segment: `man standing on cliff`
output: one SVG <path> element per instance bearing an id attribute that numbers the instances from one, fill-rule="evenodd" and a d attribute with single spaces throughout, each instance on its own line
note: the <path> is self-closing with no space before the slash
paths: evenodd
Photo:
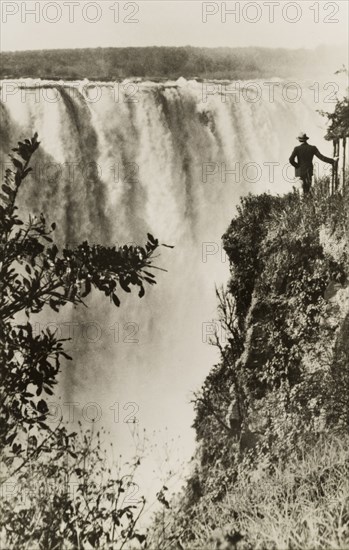
<path id="1" fill-rule="evenodd" d="M 295 175 L 301 179 L 302 183 L 303 193 L 306 194 L 310 191 L 312 182 L 313 170 L 313 157 L 315 156 L 324 162 L 334 165 L 339 161 L 336 159 L 328 158 L 320 153 L 316 146 L 309 145 L 307 142 L 309 138 L 305 133 L 301 132 L 297 138 L 301 145 L 295 147 L 289 159 L 290 164 L 295 167 Z"/>

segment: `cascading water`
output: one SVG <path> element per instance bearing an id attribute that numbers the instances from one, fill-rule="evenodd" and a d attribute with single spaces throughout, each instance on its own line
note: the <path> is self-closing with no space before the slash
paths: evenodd
<path id="1" fill-rule="evenodd" d="M 106 244 L 135 242 L 143 244 L 149 231 L 163 242 L 175 246 L 173 250 L 164 248 L 155 263 L 169 273 L 156 272 L 159 285 L 147 289 L 143 299 L 120 292 L 121 308 L 117 309 L 98 294 L 88 301 L 89 309 L 73 310 L 67 306 L 59 314 L 59 330 L 63 336 L 74 335 L 70 345 L 73 361 L 63 368 L 60 389 L 62 407 L 67 414 L 70 408 L 62 403 L 74 402 L 75 418 L 82 420 L 82 411 L 88 402 L 99 405 L 85 409 L 84 416 L 91 416 L 91 411 L 101 410 L 99 421 L 109 430 L 118 450 L 122 453 L 128 446 L 128 420 L 134 416 L 147 431 L 167 429 L 171 437 L 181 436 L 182 457 L 188 458 L 193 450 L 191 394 L 200 384 L 217 358 L 215 350 L 206 342 L 212 327 L 206 324 L 216 317 L 215 285 L 227 280 L 228 265 L 221 251 L 220 238 L 230 221 L 240 196 L 250 191 L 284 192 L 292 189 L 292 182 L 285 180 L 285 165 L 300 129 L 305 129 L 315 143 L 323 143 L 323 122 L 317 113 L 312 92 L 303 88 L 303 97 L 297 101 L 286 100 L 279 89 L 273 102 L 267 94 L 253 102 L 253 96 L 225 94 L 221 84 L 209 85 L 183 81 L 169 84 L 145 83 L 100 84 L 83 82 L 78 85 L 40 82 L 3 83 L 1 154 L 4 168 L 5 155 L 17 141 L 38 132 L 41 146 L 33 162 L 34 171 L 21 192 L 22 205 L 30 212 L 44 212 L 48 220 L 57 222 L 56 237 L 63 246 L 85 240 Z M 58 322 L 56 316 L 46 311 L 45 322 Z M 327 145 L 319 147 L 326 154 L 332 154 Z"/>

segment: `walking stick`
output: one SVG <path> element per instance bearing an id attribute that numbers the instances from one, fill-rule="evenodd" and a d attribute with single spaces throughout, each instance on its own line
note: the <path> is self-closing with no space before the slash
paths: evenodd
<path id="1" fill-rule="evenodd" d="M 330 196 L 332 193 L 332 191 L 334 183 L 334 163 L 332 166 L 331 180 L 330 187 Z M 335 145 L 333 141 L 333 159 L 335 156 Z"/>
<path id="2" fill-rule="evenodd" d="M 343 155 L 342 174 L 342 179 L 343 195 L 345 191 L 346 182 L 345 178 L 346 174 L 346 136 L 344 136 L 343 139 Z"/>

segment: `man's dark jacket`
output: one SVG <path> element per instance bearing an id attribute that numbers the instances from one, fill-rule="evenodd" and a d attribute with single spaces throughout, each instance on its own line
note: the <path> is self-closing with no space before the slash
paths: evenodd
<path id="1" fill-rule="evenodd" d="M 313 157 L 315 156 L 324 162 L 331 164 L 333 164 L 333 159 L 325 156 L 320 153 L 316 146 L 312 146 L 305 142 L 300 145 L 295 147 L 289 159 L 290 164 L 295 167 L 295 176 L 300 178 L 313 175 Z M 295 160 L 297 157 L 297 161 Z"/>

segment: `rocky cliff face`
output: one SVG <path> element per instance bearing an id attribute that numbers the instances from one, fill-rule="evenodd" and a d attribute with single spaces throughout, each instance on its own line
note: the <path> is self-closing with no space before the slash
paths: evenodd
<path id="1" fill-rule="evenodd" d="M 345 408 L 338 410 L 339 387 L 346 383 L 345 361 L 349 358 L 346 335 L 349 309 L 347 212 L 345 208 L 347 198 L 340 196 L 328 197 L 318 188 L 312 197 L 301 198 L 296 194 L 287 195 L 281 199 L 273 197 L 251 197 L 244 201 L 238 217 L 231 224 L 224 237 L 224 244 L 231 261 L 232 271 L 230 290 L 241 314 L 240 323 L 243 340 L 243 350 L 234 367 L 243 395 L 245 416 L 242 420 L 242 431 L 255 431 L 264 440 L 267 433 L 269 444 L 277 449 L 276 454 L 280 456 L 279 443 L 283 450 L 289 450 L 305 430 L 313 434 L 342 424 L 346 415 Z M 248 286 L 248 293 L 240 294 L 241 280 L 244 287 Z"/>
<path id="2" fill-rule="evenodd" d="M 343 517 L 349 518 L 348 501 L 343 505 L 344 516 L 325 519 L 320 511 L 333 504 L 336 494 L 349 496 L 349 485 L 344 480 L 349 471 L 347 434 L 349 425 L 349 283 L 348 194 L 328 196 L 319 185 L 310 197 L 302 197 L 296 192 L 280 197 L 266 195 L 245 197 L 222 239 L 231 264 L 231 277 L 227 291 L 219 295 L 221 319 L 227 334 L 227 344 L 220 344 L 221 359 L 208 376 L 196 400 L 196 429 L 198 445 L 195 470 L 177 504 L 179 514 L 169 522 L 174 533 L 183 528 L 182 542 L 189 548 L 207 547 L 218 548 L 305 548 L 335 543 L 340 548 L 349 541 L 349 529 L 341 524 Z M 308 513 L 313 516 L 313 532 L 300 518 Z M 296 539 L 284 538 L 292 525 Z M 301 514 L 291 520 L 291 506 Z M 334 524 L 343 526 L 342 535 L 333 528 Z M 332 493 L 322 479 L 331 480 Z"/>

